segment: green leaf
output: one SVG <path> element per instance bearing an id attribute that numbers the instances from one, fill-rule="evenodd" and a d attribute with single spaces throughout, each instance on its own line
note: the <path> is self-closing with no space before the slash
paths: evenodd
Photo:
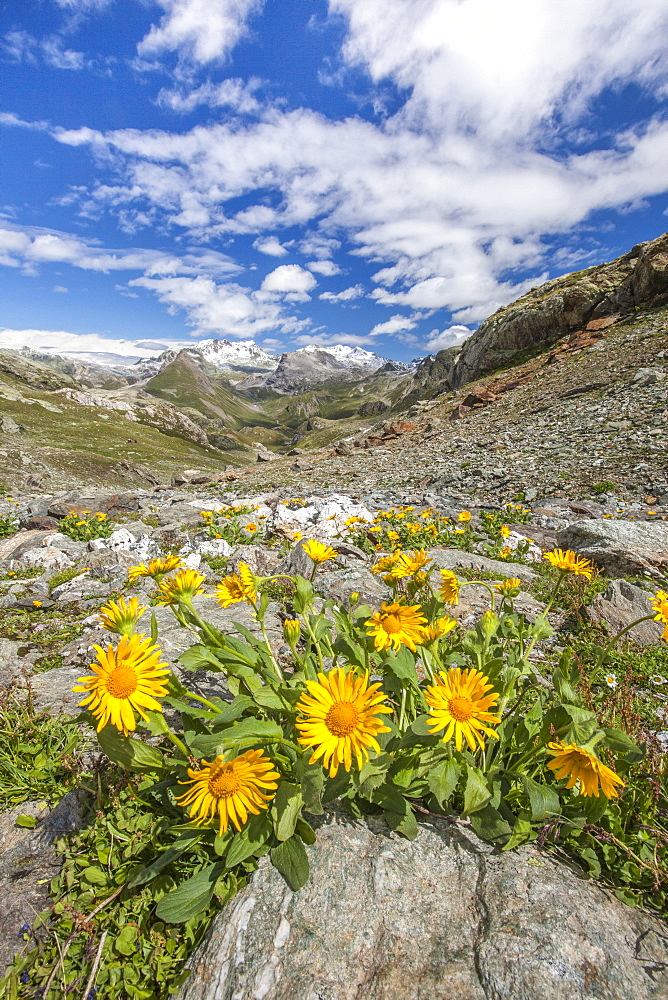
<path id="1" fill-rule="evenodd" d="M 106 885 L 109 880 L 106 874 L 99 868 L 93 866 L 89 866 L 82 871 L 80 877 L 91 885 Z"/>
<path id="2" fill-rule="evenodd" d="M 503 846 L 504 851 L 513 849 L 518 846 L 524 843 L 530 838 L 532 831 L 531 821 L 527 812 L 521 812 L 517 817 L 510 837 Z"/>
<path id="3" fill-rule="evenodd" d="M 254 692 L 254 699 L 257 704 L 264 708 L 281 711 L 285 710 L 285 706 L 278 693 L 268 686 L 263 686 Z"/>
<path id="4" fill-rule="evenodd" d="M 192 671 L 196 671 L 201 669 L 219 672 L 223 670 L 223 665 L 214 652 L 208 647 L 202 644 L 194 644 L 180 654 L 179 661 L 185 670 Z"/>
<path id="5" fill-rule="evenodd" d="M 185 852 L 199 842 L 203 836 L 203 832 L 198 832 L 178 839 L 152 862 L 137 872 L 130 879 L 127 884 L 130 889 L 151 881 L 156 875 Z"/>
<path id="6" fill-rule="evenodd" d="M 274 831 L 278 840 L 286 842 L 294 833 L 297 819 L 303 803 L 302 795 L 300 786 L 283 780 L 280 784 L 271 806 L 271 813 L 274 825 Z"/>
<path id="7" fill-rule="evenodd" d="M 15 825 L 22 828 L 30 829 L 34 829 L 37 825 L 39 821 L 37 817 L 25 814 L 20 814 L 15 821 Z"/>
<path id="8" fill-rule="evenodd" d="M 446 759 L 435 766 L 430 772 L 427 779 L 427 783 L 430 791 L 436 799 L 440 807 L 442 808 L 454 791 L 457 785 L 461 772 L 461 768 L 455 759 Z"/>
<path id="9" fill-rule="evenodd" d="M 407 648 L 403 645 L 396 654 L 389 654 L 382 665 L 383 670 L 388 670 L 392 673 L 399 679 L 417 685 L 417 678 L 414 657 Z"/>
<path id="10" fill-rule="evenodd" d="M 309 823 L 301 817 L 298 817 L 296 825 L 296 831 L 304 843 L 309 846 L 315 843 L 316 839 L 316 833 Z"/>
<path id="11" fill-rule="evenodd" d="M 156 907 L 156 916 L 168 923 L 183 923 L 196 916 L 207 908 L 211 900 L 218 877 L 224 872 L 225 866 L 222 862 L 216 862 L 203 869 L 161 898 Z"/>
<path id="12" fill-rule="evenodd" d="M 97 734 L 99 745 L 108 758 L 115 763 L 129 770 L 144 772 L 164 768 L 163 756 L 157 749 L 149 746 L 138 739 L 125 736 L 109 723 Z"/>
<path id="13" fill-rule="evenodd" d="M 398 749 L 405 749 L 417 746 L 423 746 L 436 745 L 440 738 L 439 734 L 432 734 L 427 725 L 430 717 L 426 714 L 422 714 L 416 718 L 409 728 L 402 736 L 397 745 Z"/>
<path id="14" fill-rule="evenodd" d="M 487 804 L 481 809 L 472 814 L 470 818 L 471 825 L 477 835 L 482 839 L 489 842 L 496 842 L 506 839 L 511 833 L 511 827 L 505 818 L 491 804 Z"/>
<path id="15" fill-rule="evenodd" d="M 118 935 L 114 939 L 114 947 L 117 952 L 125 956 L 132 956 L 135 952 L 135 947 L 138 935 L 138 931 L 137 927 L 131 924 L 126 924 Z"/>
<path id="16" fill-rule="evenodd" d="M 467 779 L 464 796 L 464 804 L 463 815 L 468 816 L 479 810 L 489 802 L 492 797 L 492 790 L 488 785 L 484 774 L 477 768 L 467 765 Z"/>
<path id="17" fill-rule="evenodd" d="M 309 875 L 309 863 L 303 843 L 300 837 L 296 835 L 284 841 L 270 851 L 270 858 L 272 863 L 284 878 L 288 885 L 293 891 L 297 891 L 307 883 Z"/>
<path id="18" fill-rule="evenodd" d="M 233 838 L 225 858 L 225 864 L 227 868 L 231 868 L 258 853 L 272 834 L 272 828 L 267 813 L 263 813 L 257 816 L 253 816 L 247 824 Z"/>
<path id="19" fill-rule="evenodd" d="M 246 695 L 238 695 L 227 705 L 211 720 L 210 725 L 212 729 L 221 728 L 227 726 L 239 718 L 246 712 L 254 708 L 254 703 L 253 699 Z"/>
<path id="20" fill-rule="evenodd" d="M 402 814 L 389 810 L 384 810 L 384 816 L 391 829 L 400 834 L 410 841 L 416 838 L 419 831 L 416 819 L 412 809 L 408 803 L 404 800 L 405 804 L 405 810 Z"/>
<path id="21" fill-rule="evenodd" d="M 640 747 L 631 740 L 626 733 L 618 729 L 612 728 L 605 728 L 605 742 L 610 749 L 617 753 L 623 754 L 626 762 L 630 764 L 638 763 L 644 759 L 645 755 L 645 749 Z"/>
<path id="22" fill-rule="evenodd" d="M 254 742 L 266 743 L 276 739 L 283 739 L 283 731 L 276 723 L 270 720 L 262 720 L 251 718 L 246 718 L 240 722 L 221 730 L 212 733 L 195 735 L 189 742 L 190 748 L 194 754 L 200 758 L 219 754 L 226 748 L 242 742 L 249 746 Z"/>
<path id="23" fill-rule="evenodd" d="M 305 810 L 313 815 L 323 815 L 324 811 L 322 805 L 322 793 L 325 782 L 325 772 L 319 761 L 312 765 L 304 764 L 301 780 L 301 791 Z"/>
<path id="24" fill-rule="evenodd" d="M 526 775 L 522 775 L 521 779 L 525 792 L 529 798 L 532 820 L 542 820 L 552 816 L 560 815 L 561 805 L 557 791 L 551 787 L 537 782 Z"/>
<path id="25" fill-rule="evenodd" d="M 292 601 L 293 605 L 298 613 L 303 614 L 309 606 L 313 605 L 314 595 L 314 591 L 312 586 L 307 580 L 300 576 L 295 578 L 296 591 Z"/>

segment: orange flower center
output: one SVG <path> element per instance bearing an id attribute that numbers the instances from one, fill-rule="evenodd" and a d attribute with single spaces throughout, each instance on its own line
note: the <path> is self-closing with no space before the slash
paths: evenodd
<path id="1" fill-rule="evenodd" d="M 394 614 L 388 614 L 382 621 L 381 626 L 386 633 L 393 634 L 402 631 L 403 626 L 400 617 Z"/>
<path id="2" fill-rule="evenodd" d="M 473 716 L 473 706 L 471 701 L 467 698 L 463 696 L 456 696 L 449 700 L 448 708 L 452 717 L 458 722 L 468 721 Z"/>
<path id="3" fill-rule="evenodd" d="M 349 735 L 357 726 L 360 714 L 353 704 L 349 702 L 336 702 L 329 711 L 325 719 L 325 724 L 331 733 L 339 737 Z"/>
<path id="4" fill-rule="evenodd" d="M 107 683 L 107 691 L 113 697 L 120 699 L 125 699 L 130 697 L 135 691 L 138 685 L 138 679 L 134 670 L 130 667 L 124 665 L 120 665 L 115 668 L 109 677 Z"/>
<path id="5" fill-rule="evenodd" d="M 209 790 L 212 795 L 218 798 L 222 797 L 227 798 L 238 792 L 242 784 L 240 776 L 236 772 L 232 763 L 230 763 L 217 770 L 212 770 L 208 783 Z"/>

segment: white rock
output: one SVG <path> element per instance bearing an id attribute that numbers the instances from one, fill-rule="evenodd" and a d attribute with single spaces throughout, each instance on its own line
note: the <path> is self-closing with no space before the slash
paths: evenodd
<path id="1" fill-rule="evenodd" d="M 113 532 L 106 540 L 106 546 L 114 551 L 128 551 L 133 550 L 137 542 L 137 538 L 125 528 L 120 528 Z"/>
<path id="2" fill-rule="evenodd" d="M 292 509 L 284 503 L 277 505 L 273 519 L 273 527 L 285 527 L 301 531 L 305 534 L 310 533 L 316 534 L 320 537 L 332 538 L 346 534 L 345 521 L 353 515 L 371 522 L 375 516 L 364 506 L 353 501 L 348 497 L 335 495 L 328 498 L 315 497 L 305 498 L 307 502 L 305 506 Z"/>
<path id="3" fill-rule="evenodd" d="M 200 566 L 201 562 L 201 557 L 198 553 L 192 552 L 184 558 L 183 562 L 186 568 L 193 570 L 198 570 Z"/>
<path id="4" fill-rule="evenodd" d="M 533 541 L 515 531 L 511 531 L 510 535 L 504 539 L 504 545 L 510 547 L 513 551 L 517 550 L 518 546 L 523 543 L 530 542 L 529 548 L 523 556 L 528 562 L 540 562 L 543 557 L 542 549 Z"/>
<path id="5" fill-rule="evenodd" d="M 138 560 L 143 562 L 154 558 L 160 555 L 161 550 L 157 542 L 151 538 L 148 534 L 141 534 L 136 543 L 131 550 L 132 554 L 136 556 Z"/>
<path id="6" fill-rule="evenodd" d="M 42 547 L 30 550 L 21 556 L 21 561 L 29 566 L 37 567 L 41 567 L 46 570 L 58 570 L 73 567 L 75 562 L 63 551 L 52 547 Z"/>
<path id="7" fill-rule="evenodd" d="M 233 553 L 233 548 L 224 538 L 215 538 L 209 540 L 203 541 L 196 544 L 194 551 L 200 555 L 229 557 Z"/>
<path id="8" fill-rule="evenodd" d="M 103 539 L 91 539 L 88 543 L 88 550 L 92 552 L 107 549 L 108 547 Z"/>

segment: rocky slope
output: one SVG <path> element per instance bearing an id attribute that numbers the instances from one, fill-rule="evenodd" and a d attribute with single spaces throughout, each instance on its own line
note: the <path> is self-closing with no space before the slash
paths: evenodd
<path id="1" fill-rule="evenodd" d="M 639 309 L 651 309 L 668 303 L 668 233 L 653 241 L 638 244 L 627 253 L 609 263 L 562 276 L 537 287 L 510 305 L 502 308 L 485 321 L 471 338 L 466 341 L 449 376 L 452 385 L 458 387 L 479 378 L 484 374 L 516 363 L 522 353 L 539 348 L 543 349 L 566 335 L 575 335 L 576 331 L 596 331 L 622 318 L 632 317 Z"/>

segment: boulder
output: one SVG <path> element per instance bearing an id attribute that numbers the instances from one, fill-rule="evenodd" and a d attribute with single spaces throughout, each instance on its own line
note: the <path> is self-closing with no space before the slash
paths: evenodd
<path id="1" fill-rule="evenodd" d="M 21 927 L 32 925 L 36 914 L 50 905 L 49 885 L 60 869 L 62 861 L 52 848 L 53 841 L 65 834 L 83 828 L 88 810 L 88 801 L 84 792 L 76 790 L 67 794 L 50 813 L 43 802 L 27 802 L 0 814 L 0 974 L 24 944 Z M 19 815 L 30 815 L 41 821 L 35 829 L 31 830 L 15 826 Z"/>
<path id="2" fill-rule="evenodd" d="M 78 704 L 86 695 L 82 693 L 74 693 L 72 689 L 82 675 L 81 667 L 58 667 L 45 672 L 36 674 L 29 680 L 33 695 L 33 700 L 36 710 L 54 716 L 64 715 L 77 716 L 80 712 Z M 93 653 L 91 660 L 95 658 Z"/>
<path id="3" fill-rule="evenodd" d="M 611 633 L 615 634 L 635 620 L 652 613 L 649 601 L 653 595 L 623 579 L 617 579 L 610 582 L 605 592 L 597 597 L 585 611 L 592 622 L 604 621 L 609 625 Z M 631 629 L 624 637 L 642 645 L 660 645 L 663 627 L 659 622 L 645 621 Z"/>
<path id="4" fill-rule="evenodd" d="M 477 839 L 467 826 L 436 819 L 421 824 L 417 839 L 410 843 L 389 832 L 378 819 L 363 823 L 337 814 L 319 829 L 316 844 L 308 850 L 312 875 L 303 890 L 292 892 L 265 856 L 250 883 L 224 909 L 189 962 L 192 973 L 178 995 L 178 1000 L 409 1000 L 662 1000 L 668 996 L 668 929 L 657 917 L 627 907 L 567 865 L 530 847 L 502 853 Z"/>
<path id="5" fill-rule="evenodd" d="M 459 568 L 467 568 L 479 572 L 498 574 L 499 580 L 506 578 L 517 578 L 526 583 L 533 581 L 536 577 L 535 573 L 523 564 L 492 559 L 484 556 L 455 549 L 441 548 L 428 549 L 429 556 L 437 568 L 455 571 Z"/>
<path id="6" fill-rule="evenodd" d="M 558 532 L 557 543 L 561 548 L 570 549 L 594 562 L 610 576 L 619 577 L 633 575 L 654 574 L 658 571 L 665 573 L 668 568 L 668 522 L 647 522 L 604 519 L 581 520 Z"/>
<path id="7" fill-rule="evenodd" d="M 0 638 L 0 688 L 8 686 L 16 679 L 31 673 L 33 668 L 32 662 L 18 653 L 18 644 L 7 639 Z"/>
<path id="8" fill-rule="evenodd" d="M 46 571 L 59 570 L 73 567 L 75 563 L 65 552 L 58 548 L 47 546 L 39 548 L 33 548 L 26 552 L 21 557 L 21 562 L 28 567 L 41 567 Z"/>
<path id="9" fill-rule="evenodd" d="M 362 603 L 366 603 L 379 609 L 382 601 L 388 601 L 392 599 L 390 590 L 379 577 L 373 575 L 364 564 L 355 561 L 350 563 L 348 567 L 339 569 L 327 569 L 333 564 L 325 564 L 316 574 L 314 581 L 314 590 L 325 599 L 332 598 L 340 604 L 347 607 L 351 593 L 358 593 Z"/>
<path id="10" fill-rule="evenodd" d="M 0 561 L 18 559 L 26 552 L 33 548 L 39 547 L 42 543 L 43 539 L 52 533 L 51 531 L 34 529 L 34 530 L 19 531 L 0 542 Z"/>

